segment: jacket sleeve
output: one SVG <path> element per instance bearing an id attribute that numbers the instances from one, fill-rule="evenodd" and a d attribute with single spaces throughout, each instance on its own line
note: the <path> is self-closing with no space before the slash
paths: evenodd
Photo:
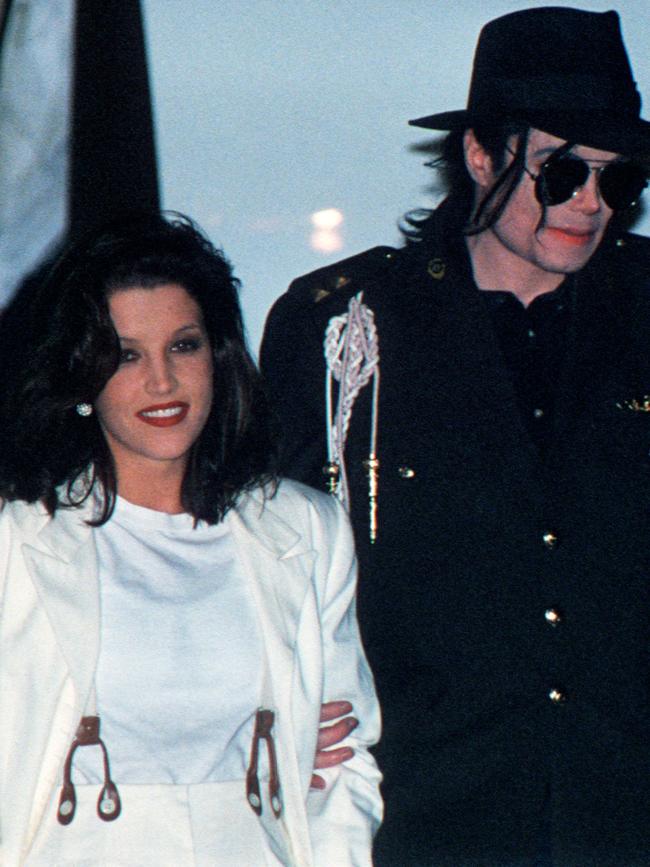
<path id="1" fill-rule="evenodd" d="M 342 765 L 319 772 L 326 780 L 327 786 L 324 790 L 310 790 L 307 797 L 307 809 L 314 863 L 318 867 L 369 867 L 372 863 L 371 853 L 372 839 L 382 818 L 382 805 L 379 789 L 381 775 L 368 748 L 378 741 L 380 733 L 380 713 L 372 676 L 362 647 L 356 615 L 356 561 L 349 522 L 343 508 L 332 498 L 322 495 L 318 497 L 320 521 L 316 531 L 315 545 L 319 555 L 317 589 L 322 635 L 324 701 L 342 699 L 351 701 L 360 724 L 343 743 L 354 749 L 354 757 Z"/>
<path id="2" fill-rule="evenodd" d="M 313 304 L 288 292 L 277 300 L 268 316 L 260 350 L 260 366 L 280 426 L 280 470 L 283 475 L 324 490 L 322 469 L 327 459 L 325 432 L 325 367 L 323 347 L 324 334 L 313 315 Z"/>

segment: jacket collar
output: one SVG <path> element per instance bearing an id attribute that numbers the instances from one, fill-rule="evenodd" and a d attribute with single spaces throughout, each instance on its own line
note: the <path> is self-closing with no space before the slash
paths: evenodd
<path id="1" fill-rule="evenodd" d="M 312 549 L 307 540 L 288 524 L 285 517 L 281 517 L 277 505 L 276 492 L 271 487 L 257 488 L 241 497 L 234 511 L 245 528 L 269 553 L 279 559 L 297 556 Z M 291 484 L 284 480 L 282 487 L 286 489 Z"/>
<path id="2" fill-rule="evenodd" d="M 80 547 L 87 543 L 92 534 L 92 528 L 88 523 L 96 514 L 96 499 L 91 495 L 80 507 L 59 507 L 54 520 L 40 503 L 32 504 L 17 502 L 12 505 L 13 519 L 25 538 L 30 539 L 28 546 L 68 563 L 73 562 Z M 302 536 L 293 529 L 279 513 L 272 487 L 255 489 L 242 495 L 231 515 L 236 513 L 247 531 L 277 559 L 304 553 L 309 548 Z M 289 486 L 285 481 L 283 487 Z"/>

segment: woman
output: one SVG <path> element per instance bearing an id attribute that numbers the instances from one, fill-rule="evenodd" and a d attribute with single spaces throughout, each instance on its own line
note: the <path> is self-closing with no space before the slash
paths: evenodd
<path id="1" fill-rule="evenodd" d="M 6 502 L 0 517 L 0 858 L 2 865 L 262 865 L 370 865 L 370 837 L 380 818 L 379 774 L 366 748 L 378 737 L 378 710 L 354 615 L 354 556 L 347 522 L 333 501 L 294 482 L 274 480 L 269 415 L 257 372 L 246 349 L 235 280 L 225 259 L 185 220 L 155 216 L 116 226 L 92 236 L 63 258 L 31 305 L 27 340 L 15 350 L 1 419 L 0 492 Z M 328 772 L 324 790 L 309 790 L 321 700 L 333 697 L 351 699 L 363 722 L 348 740 L 355 757 Z"/>

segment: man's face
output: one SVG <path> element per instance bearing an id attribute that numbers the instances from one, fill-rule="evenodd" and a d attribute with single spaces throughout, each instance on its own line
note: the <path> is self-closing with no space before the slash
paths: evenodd
<path id="1" fill-rule="evenodd" d="M 543 208 L 536 198 L 534 180 L 525 172 L 510 198 L 503 213 L 494 226 L 476 236 L 478 246 L 485 243 L 495 266 L 503 272 L 502 288 L 516 288 L 508 285 L 522 279 L 530 285 L 539 284 L 559 283 L 563 275 L 577 271 L 584 267 L 599 245 L 613 212 L 604 202 L 599 192 L 597 172 L 592 171 L 585 185 L 579 188 L 571 198 L 561 204 L 546 207 L 543 220 Z M 563 140 L 538 130 L 531 130 L 526 150 L 526 169 L 533 175 L 538 175 L 542 165 L 556 149 L 565 144 Z M 585 160 L 591 168 L 597 169 L 620 157 L 614 153 L 578 145 L 570 152 Z M 486 173 L 483 186 L 479 185 L 479 195 L 488 193 L 499 172 Z M 510 148 L 515 148 L 518 144 L 514 138 Z"/>

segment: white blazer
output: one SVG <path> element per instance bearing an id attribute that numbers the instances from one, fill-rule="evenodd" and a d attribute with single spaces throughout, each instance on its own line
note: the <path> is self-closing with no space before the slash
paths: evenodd
<path id="1" fill-rule="evenodd" d="M 245 496 L 225 517 L 245 566 L 256 579 L 257 605 L 270 672 L 276 719 L 274 729 L 284 804 L 283 825 L 294 865 L 327 867 L 371 865 L 371 839 L 381 819 L 380 775 L 367 748 L 379 739 L 379 711 L 372 680 L 360 643 L 355 614 L 355 561 L 351 534 L 345 513 L 334 500 L 307 487 L 284 480 L 273 498 L 265 500 L 261 490 Z M 41 505 L 8 504 L 0 514 L 0 865 L 17 867 L 26 859 L 56 788 L 61 785 L 63 764 L 78 724 L 91 699 L 99 649 L 99 595 L 97 558 L 92 529 L 86 523 L 92 508 L 59 509 L 53 520 Z M 320 703 L 332 699 L 350 699 L 361 724 L 346 741 L 356 751 L 353 760 L 323 773 L 328 783 L 325 791 L 309 789 L 316 744 Z M 260 822 L 277 822 L 269 810 L 264 810 Z"/>

